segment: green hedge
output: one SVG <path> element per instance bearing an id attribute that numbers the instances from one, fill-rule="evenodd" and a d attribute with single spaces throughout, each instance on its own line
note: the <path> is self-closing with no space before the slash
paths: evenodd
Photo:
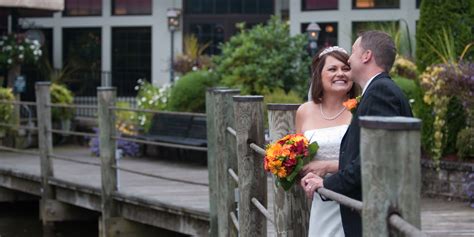
<path id="1" fill-rule="evenodd" d="M 207 71 L 194 71 L 196 72 L 191 72 L 185 75 L 177 81 L 171 90 L 169 99 L 168 108 L 173 111 L 194 112 L 205 112 L 205 95 L 207 87 L 212 87 L 216 84 L 215 75 Z"/>

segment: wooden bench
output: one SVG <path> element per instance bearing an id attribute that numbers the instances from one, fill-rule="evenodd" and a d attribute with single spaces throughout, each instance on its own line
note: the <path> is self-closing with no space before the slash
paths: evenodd
<path id="1" fill-rule="evenodd" d="M 207 141 L 206 118 L 205 116 L 185 114 L 165 113 L 160 113 L 153 116 L 151 127 L 147 133 L 137 136 L 137 138 L 143 139 L 149 141 L 191 146 L 200 147 L 207 147 Z"/>

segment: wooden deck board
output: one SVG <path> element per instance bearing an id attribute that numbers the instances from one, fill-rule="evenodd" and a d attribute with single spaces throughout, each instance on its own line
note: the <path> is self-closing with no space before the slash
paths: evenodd
<path id="1" fill-rule="evenodd" d="M 209 213 L 209 190 L 207 186 L 197 185 L 143 176 L 122 171 L 119 171 L 120 181 L 119 192 L 127 195 L 138 196 L 144 199 L 204 212 Z M 422 230 L 431 236 L 474 236 L 474 208 L 469 208 L 467 204 L 459 202 L 450 202 L 433 199 L 422 199 Z M 203 166 L 167 162 L 162 160 L 141 158 L 135 159 L 125 158 L 120 161 L 120 166 L 140 171 L 177 179 L 208 184 L 208 179 L 207 167 Z M 100 167 L 74 163 L 60 160 L 53 160 L 55 178 L 80 185 L 100 188 Z M 0 152 L 0 168 L 39 177 L 40 173 L 39 157 L 8 152 Z M 84 147 L 67 147 L 55 148 L 55 154 L 67 156 L 75 159 L 100 163 L 98 157 L 92 157 L 88 149 Z M 268 236 L 275 236 L 275 229 L 267 221 Z M 270 213 L 273 213 L 272 200 L 271 194 L 268 199 Z M 269 180 L 268 187 L 270 188 L 271 180 Z"/>

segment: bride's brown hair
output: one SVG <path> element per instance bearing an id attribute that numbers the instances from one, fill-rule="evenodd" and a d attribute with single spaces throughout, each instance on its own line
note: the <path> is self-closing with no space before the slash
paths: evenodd
<path id="1" fill-rule="evenodd" d="M 328 56 L 332 56 L 343 63 L 347 66 L 349 66 L 348 62 L 349 56 L 345 53 L 336 50 L 326 53 L 321 56 L 319 56 L 324 49 L 320 50 L 313 58 L 312 65 L 312 80 L 311 95 L 314 102 L 318 104 L 322 102 L 323 92 L 322 80 L 321 76 L 322 70 L 325 64 L 326 59 Z M 354 83 L 351 89 L 348 93 L 349 98 L 355 98 L 357 91 L 357 87 Z"/>

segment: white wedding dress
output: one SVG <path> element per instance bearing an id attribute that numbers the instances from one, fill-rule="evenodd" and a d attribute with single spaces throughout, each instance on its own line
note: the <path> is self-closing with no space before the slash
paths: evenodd
<path id="1" fill-rule="evenodd" d="M 313 197 L 310 218 L 308 236 L 313 237 L 337 237 L 344 236 L 340 212 L 340 208 L 338 203 L 333 201 L 323 201 L 318 193 L 315 193 Z M 314 159 L 317 160 L 338 160 L 339 158 L 340 143 L 349 125 L 341 125 L 339 126 L 309 130 L 304 132 L 305 137 L 311 142 L 318 141 L 319 149 Z"/>

